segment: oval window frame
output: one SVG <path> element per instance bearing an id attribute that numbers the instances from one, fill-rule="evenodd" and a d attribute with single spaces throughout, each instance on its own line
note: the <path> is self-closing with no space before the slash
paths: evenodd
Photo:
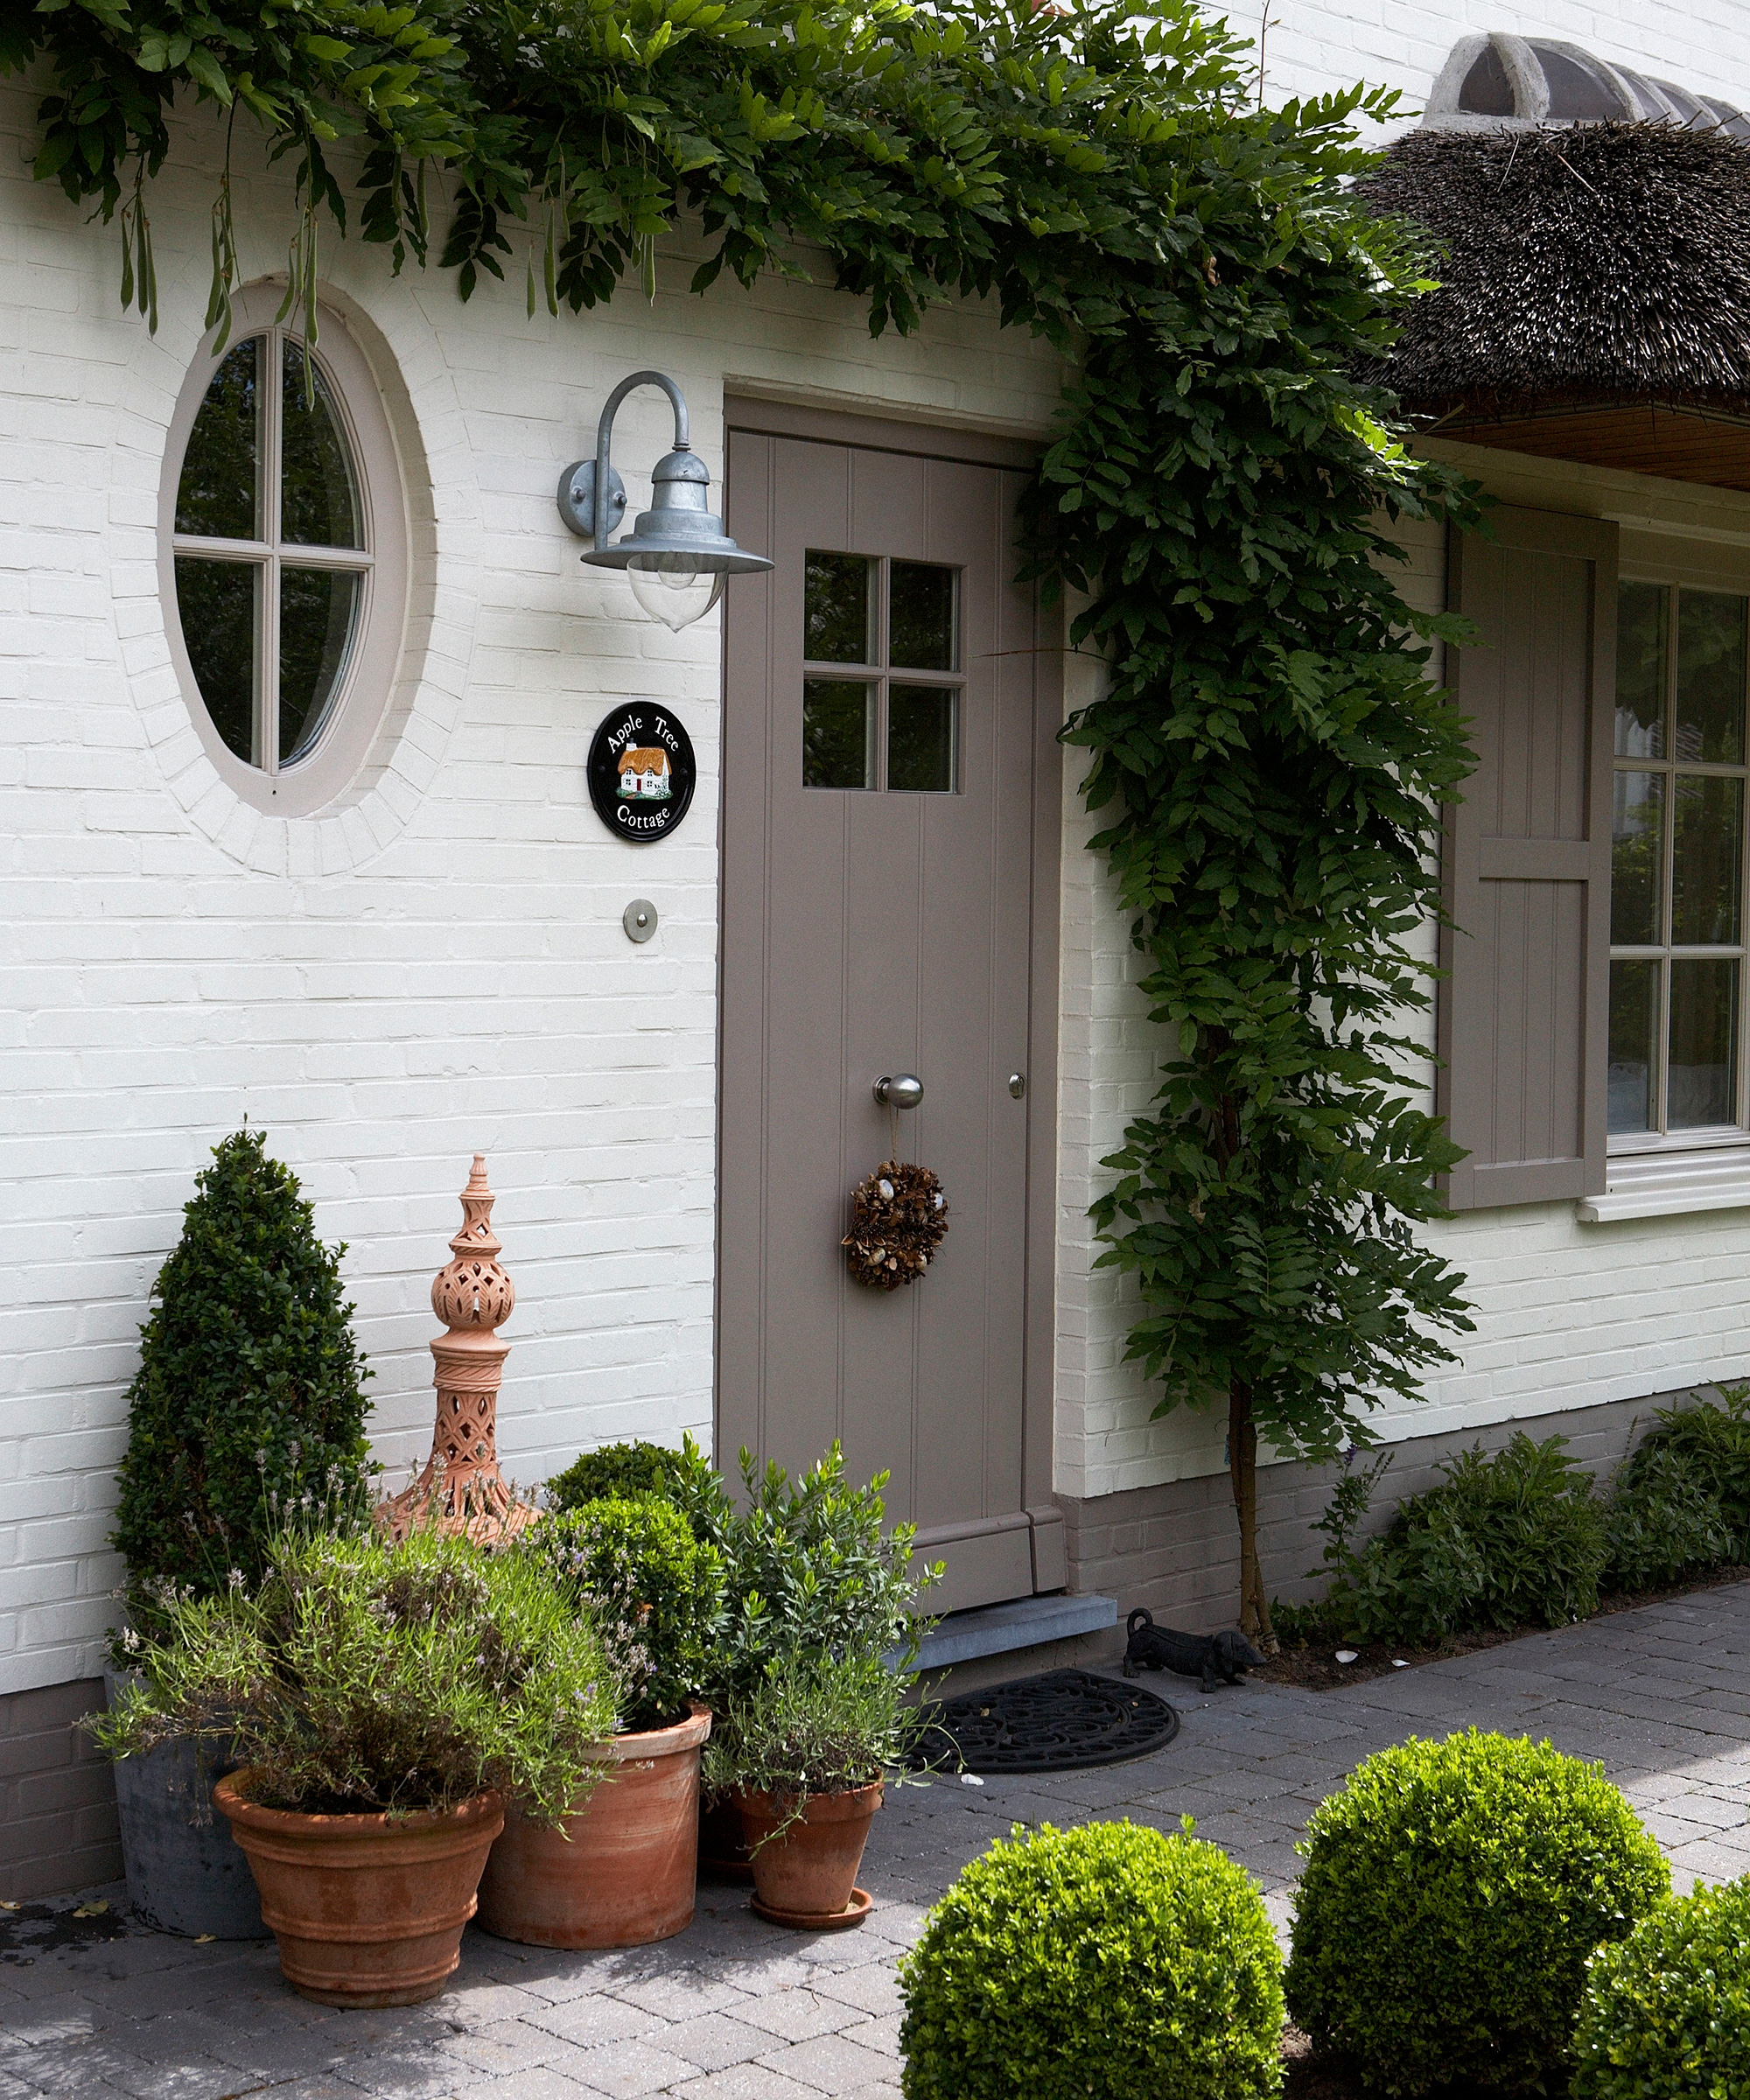
<path id="1" fill-rule="evenodd" d="M 158 507 L 158 577 L 166 639 L 189 719 L 219 777 L 249 807 L 283 818 L 314 815 L 342 797 L 367 766 L 396 690 L 407 619 L 409 529 L 405 480 L 381 382 L 356 337 L 332 306 L 318 301 L 318 335 L 313 355 L 326 378 L 352 450 L 369 560 L 349 660 L 313 746 L 293 764 L 270 774 L 242 760 L 224 743 L 202 697 L 184 637 L 175 575 L 175 512 L 184 463 L 194 422 L 224 355 L 247 337 L 276 328 L 301 341 L 300 331 L 275 322 L 284 288 L 271 283 L 253 284 L 233 296 L 233 321 L 224 353 L 214 354 L 210 333 L 186 373 L 166 435 Z"/>

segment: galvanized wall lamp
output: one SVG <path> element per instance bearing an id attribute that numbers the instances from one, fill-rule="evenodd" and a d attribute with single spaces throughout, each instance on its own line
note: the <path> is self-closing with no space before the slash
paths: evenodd
<path id="1" fill-rule="evenodd" d="M 581 558 L 585 564 L 625 570 L 640 607 L 676 632 L 702 617 L 718 600 L 726 575 L 770 570 L 773 561 L 742 550 L 707 508 L 710 474 L 690 444 L 687 406 L 676 382 L 655 371 L 640 371 L 622 381 L 608 396 L 599 420 L 596 458 L 568 466 L 560 477 L 557 496 L 560 514 L 571 531 L 595 542 Z M 610 463 L 613 416 L 630 391 L 646 384 L 660 387 L 670 399 L 675 416 L 675 448 L 653 470 L 653 508 L 639 515 L 631 534 L 616 543 L 610 536 L 623 520 L 627 502 L 623 480 Z"/>

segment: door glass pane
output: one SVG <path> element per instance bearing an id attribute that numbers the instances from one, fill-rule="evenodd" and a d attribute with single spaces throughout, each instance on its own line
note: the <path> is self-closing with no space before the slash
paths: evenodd
<path id="1" fill-rule="evenodd" d="M 877 660 L 872 620 L 871 562 L 863 556 L 808 550 L 805 564 L 805 657 L 810 661 L 871 664 Z"/>
<path id="2" fill-rule="evenodd" d="M 1743 783 L 1740 778 L 1676 774 L 1674 794 L 1672 940 L 1675 945 L 1735 944 L 1739 939 Z"/>
<path id="3" fill-rule="evenodd" d="M 1611 912 L 1611 941 L 1618 945 L 1645 946 L 1659 942 L 1662 857 L 1662 818 L 1664 780 L 1663 775 L 1623 770 L 1614 775 Z"/>
<path id="4" fill-rule="evenodd" d="M 360 578 L 356 572 L 301 570 L 285 568 L 281 578 L 278 754 L 281 764 L 291 763 L 308 751 L 320 733 L 345 669 L 359 607 Z"/>
<path id="5" fill-rule="evenodd" d="M 1746 598 L 1738 595 L 1685 591 L 1680 592 L 1675 745 L 1672 755 L 1679 760 L 1735 763 L 1743 760 L 1746 669 Z"/>
<path id="6" fill-rule="evenodd" d="M 890 688 L 887 787 L 890 790 L 951 793 L 956 788 L 957 695 L 954 690 L 895 684 Z"/>
<path id="7" fill-rule="evenodd" d="M 956 569 L 944 565 L 894 560 L 891 564 L 889 661 L 893 666 L 948 672 L 957 668 L 955 628 Z"/>
<path id="8" fill-rule="evenodd" d="M 1657 1017 L 1658 962 L 1648 961 L 1613 962 L 1610 968 L 1609 1048 L 1607 1085 L 1607 1130 L 1611 1132 L 1646 1131 L 1655 1127 L 1652 1110 L 1652 1087 Z"/>
<path id="9" fill-rule="evenodd" d="M 1620 756 L 1659 759 L 1664 756 L 1665 669 L 1669 595 L 1665 586 L 1626 581 L 1619 585 L 1615 751 Z"/>
<path id="10" fill-rule="evenodd" d="M 1736 1012 L 1740 965 L 1736 960 L 1675 959 L 1671 962 L 1671 1004 L 1668 1075 L 1668 1129 L 1675 1130 L 1732 1124 L 1735 1118 Z"/>
<path id="11" fill-rule="evenodd" d="M 179 533 L 207 537 L 252 540 L 262 539 L 258 480 L 261 405 L 258 371 L 264 339 L 250 338 L 231 347 L 213 376 L 191 432 L 178 489 L 175 529 Z"/>
<path id="12" fill-rule="evenodd" d="M 355 481 L 341 420 L 326 377 L 318 362 L 314 368 L 314 400 L 305 400 L 305 355 L 301 345 L 286 339 L 283 343 L 282 403 L 282 540 L 299 544 L 362 548 L 362 523 Z"/>
<path id="13" fill-rule="evenodd" d="M 808 788 L 872 789 L 875 784 L 875 689 L 872 684 L 813 679 L 803 682 L 803 785 Z"/>
<path id="14" fill-rule="evenodd" d="M 186 649 L 202 700 L 227 748 L 245 763 L 262 764 L 256 733 L 256 688 L 259 655 L 262 565 L 249 563 L 217 563 L 178 556 L 174 562 L 178 609 Z"/>

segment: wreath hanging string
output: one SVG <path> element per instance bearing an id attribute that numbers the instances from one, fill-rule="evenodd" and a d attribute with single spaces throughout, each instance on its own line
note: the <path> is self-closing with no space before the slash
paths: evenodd
<path id="1" fill-rule="evenodd" d="M 948 1208 L 940 1180 L 929 1168 L 891 1158 L 865 1178 L 853 1192 L 851 1228 L 843 1241 L 851 1277 L 867 1287 L 891 1292 L 923 1276 L 948 1231 Z"/>

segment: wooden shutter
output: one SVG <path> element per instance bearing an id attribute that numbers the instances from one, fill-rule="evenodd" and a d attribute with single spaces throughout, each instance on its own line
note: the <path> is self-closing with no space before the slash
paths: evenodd
<path id="1" fill-rule="evenodd" d="M 1480 760 L 1447 820 L 1443 870 L 1445 901 L 1456 927 L 1443 935 L 1439 1005 L 1440 1103 L 1454 1140 L 1470 1154 L 1451 1174 L 1446 1197 L 1456 1210 L 1593 1194 L 1605 1187 L 1612 721 L 1614 710 L 1617 527 L 1603 521 L 1499 508 L 1489 514 L 1496 538 L 1452 534 L 1450 603 L 1477 626 L 1478 644 L 1452 653 L 1449 679 Z"/>

